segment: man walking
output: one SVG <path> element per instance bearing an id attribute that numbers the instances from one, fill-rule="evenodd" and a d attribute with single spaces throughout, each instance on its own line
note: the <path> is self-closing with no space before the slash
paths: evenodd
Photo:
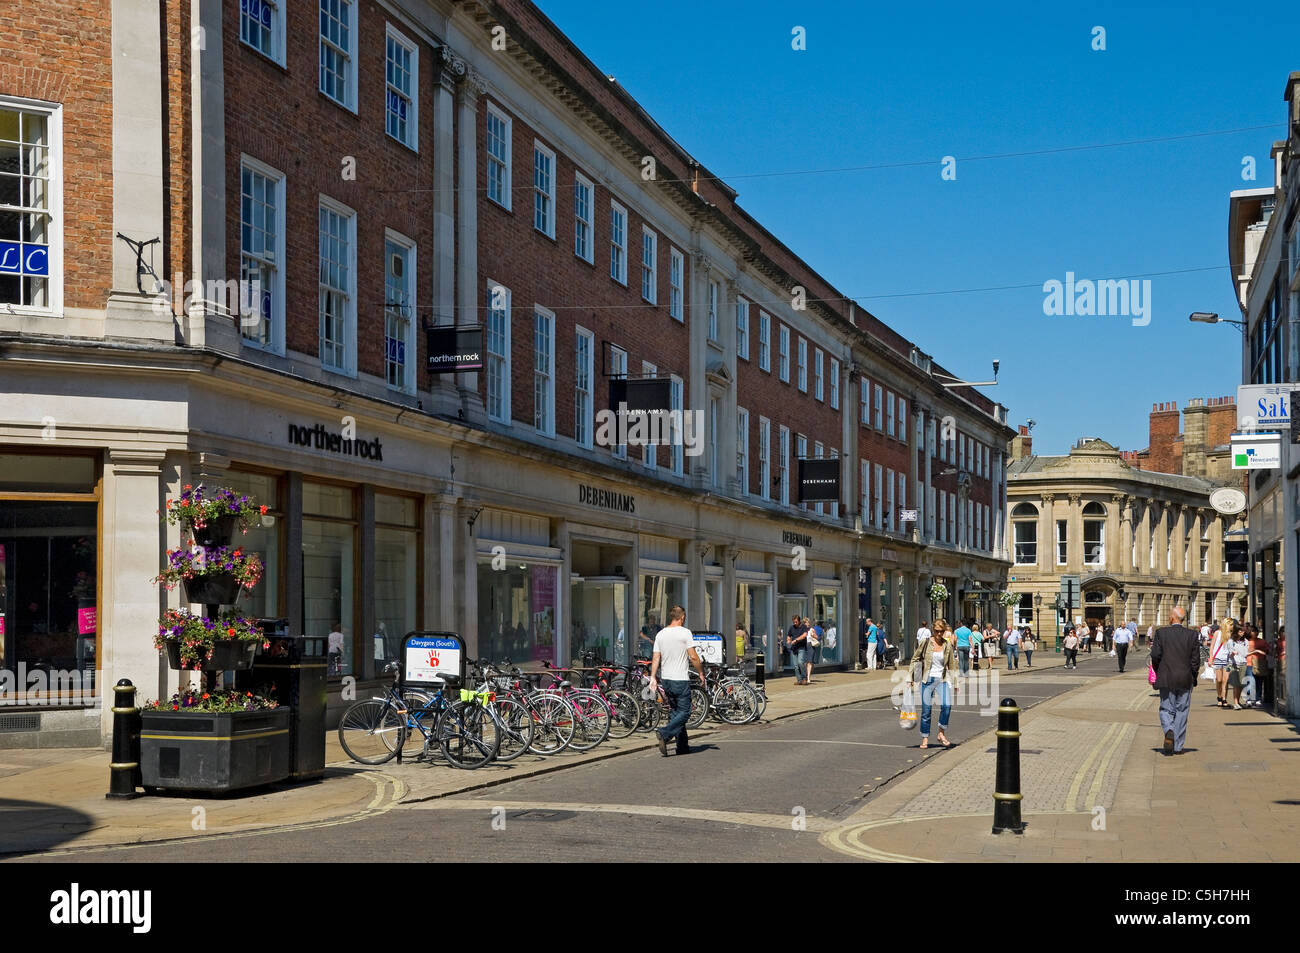
<path id="1" fill-rule="evenodd" d="M 796 680 L 794 685 L 804 685 L 804 670 L 807 635 L 807 630 L 802 626 L 800 617 L 795 615 L 786 633 L 785 643 L 790 655 Z"/>
<path id="2" fill-rule="evenodd" d="M 1117 657 L 1119 673 L 1123 673 L 1125 669 L 1127 652 L 1133 637 L 1131 630 L 1125 626 L 1114 630 L 1114 650 Z"/>
<path id="3" fill-rule="evenodd" d="M 690 754 L 686 724 L 691 714 L 691 689 L 688 666 L 694 667 L 703 682 L 704 674 L 701 660 L 694 645 L 692 632 L 684 626 L 685 612 L 681 606 L 673 606 L 668 615 L 669 625 L 658 632 L 654 639 L 650 675 L 651 694 L 657 694 L 659 672 L 663 674 L 662 682 L 664 693 L 673 713 L 666 725 L 658 731 L 658 746 L 662 756 L 667 756 L 667 741 L 676 736 L 676 754 Z"/>
<path id="4" fill-rule="evenodd" d="M 1151 663 L 1157 674 L 1155 685 L 1160 694 L 1160 710 L 1161 726 L 1164 731 L 1163 751 L 1167 755 L 1183 753 L 1192 691 L 1195 685 L 1200 664 L 1200 654 L 1197 633 L 1183 625 L 1187 610 L 1176 606 L 1170 612 L 1170 624 L 1157 630 L 1151 652 Z"/>
<path id="5" fill-rule="evenodd" d="M 1007 669 L 1010 670 L 1014 668 L 1018 669 L 1018 656 L 1020 647 L 1021 637 L 1020 632 L 1013 627 L 1009 627 L 1005 635 L 1006 646 L 1007 650 Z"/>
<path id="6" fill-rule="evenodd" d="M 959 662 L 960 674 L 964 676 L 968 675 L 970 666 L 972 631 L 964 620 L 954 633 Z"/>

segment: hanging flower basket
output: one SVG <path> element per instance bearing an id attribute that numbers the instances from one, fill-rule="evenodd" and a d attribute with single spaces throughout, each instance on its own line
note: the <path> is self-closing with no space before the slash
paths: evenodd
<path id="1" fill-rule="evenodd" d="M 183 523 L 191 528 L 196 542 L 202 546 L 227 546 L 231 543 L 236 527 L 243 534 L 255 518 L 265 515 L 269 509 L 264 505 L 259 506 L 249 497 L 224 487 L 208 488 L 186 484 L 177 498 L 167 500 L 163 517 L 169 524 Z"/>
<path id="2" fill-rule="evenodd" d="M 226 613 L 217 618 L 206 619 L 183 609 L 171 609 L 161 618 L 154 645 L 166 654 L 171 668 L 178 670 L 243 670 L 250 667 L 259 649 L 268 645 L 262 629 L 253 621 L 234 613 Z"/>
<path id="3" fill-rule="evenodd" d="M 1019 593 L 1010 591 L 1006 591 L 998 595 L 998 600 L 1002 606 L 1009 608 L 1019 604 L 1021 597 Z"/>
<path id="4" fill-rule="evenodd" d="M 942 583 L 935 583 L 930 587 L 929 594 L 929 601 L 933 604 L 944 602 L 948 599 L 949 594 L 947 589 Z"/>
<path id="5" fill-rule="evenodd" d="M 229 605 L 235 602 L 241 589 L 252 589 L 260 579 L 264 568 L 256 555 L 246 554 L 240 549 L 217 548 L 185 549 L 168 551 L 168 567 L 154 580 L 168 590 L 174 589 L 178 584 L 183 584 L 187 601 L 207 605 L 216 604 Z"/>

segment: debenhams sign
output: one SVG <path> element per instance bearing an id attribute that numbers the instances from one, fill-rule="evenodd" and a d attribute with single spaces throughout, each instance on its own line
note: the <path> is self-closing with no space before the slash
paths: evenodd
<path id="1" fill-rule="evenodd" d="M 585 484 L 579 484 L 579 502 L 586 505 L 631 514 L 635 514 L 635 497 L 630 494 L 620 493 Z"/>

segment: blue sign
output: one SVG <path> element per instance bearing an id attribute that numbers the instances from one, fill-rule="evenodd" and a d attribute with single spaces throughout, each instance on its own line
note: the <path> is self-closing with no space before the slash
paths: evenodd
<path id="1" fill-rule="evenodd" d="M 695 632 L 692 637 L 698 653 L 703 661 L 715 664 L 722 664 L 724 660 L 724 642 L 723 637 L 720 633 L 712 632 Z"/>
<path id="2" fill-rule="evenodd" d="M 270 5 L 260 0 L 240 0 L 241 11 L 251 19 L 258 22 L 264 27 L 269 30 L 271 26 L 272 13 Z"/>
<path id="3" fill-rule="evenodd" d="M 392 112 L 401 120 L 406 120 L 408 104 L 407 100 L 391 89 L 387 91 L 388 108 Z"/>
<path id="4" fill-rule="evenodd" d="M 387 350 L 387 357 L 389 361 L 398 364 L 405 365 L 405 345 L 404 341 L 390 337 L 386 337 Z"/>
<path id="5" fill-rule="evenodd" d="M 425 684 L 443 681 L 442 675 L 452 675 L 460 679 L 464 679 L 464 649 L 462 640 L 453 633 L 411 633 L 406 636 L 403 646 L 404 678 L 405 683 Z"/>
<path id="6" fill-rule="evenodd" d="M 0 242 L 0 274 L 6 274 L 48 277 L 49 273 L 48 246 L 41 244 L 10 242 Z"/>

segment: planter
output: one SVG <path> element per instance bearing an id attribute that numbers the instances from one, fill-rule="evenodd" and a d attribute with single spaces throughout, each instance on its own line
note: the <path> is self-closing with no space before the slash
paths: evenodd
<path id="1" fill-rule="evenodd" d="M 278 709 L 228 713 L 182 712 L 144 712 L 141 716 L 141 781 L 146 788 L 222 793 L 274 783 L 289 777 L 290 711 L 286 706 Z"/>
<path id="2" fill-rule="evenodd" d="M 207 605 L 234 605 L 240 595 L 240 587 L 236 576 L 231 573 L 219 572 L 183 579 L 186 602 Z"/>
<path id="3" fill-rule="evenodd" d="M 203 528 L 188 524 L 196 544 L 205 547 L 217 547 L 230 545 L 238 525 L 238 517 L 233 515 L 226 515 L 210 521 Z"/>
<path id="4" fill-rule="evenodd" d="M 215 642 L 211 661 L 202 664 L 198 670 L 207 671 L 220 671 L 245 670 L 251 668 L 255 657 L 260 651 L 261 641 L 252 639 L 248 640 L 228 639 Z M 177 670 L 183 670 L 179 642 L 170 639 L 164 644 L 170 668 Z"/>

